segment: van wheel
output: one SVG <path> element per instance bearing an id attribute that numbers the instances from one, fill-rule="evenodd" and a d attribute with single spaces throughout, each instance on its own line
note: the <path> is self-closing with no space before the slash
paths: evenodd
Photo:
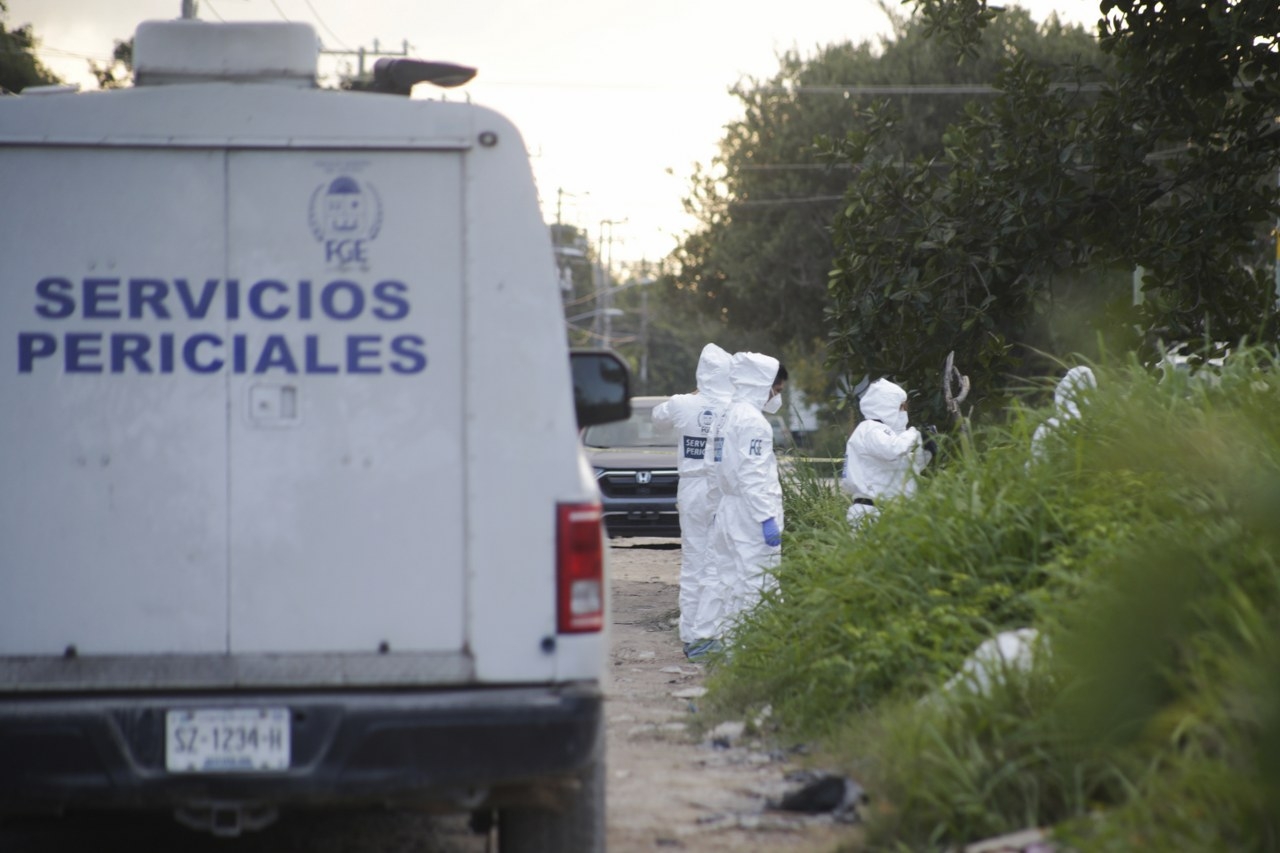
<path id="1" fill-rule="evenodd" d="M 561 810 L 529 808 L 511 808 L 500 810 L 498 826 L 499 853 L 602 853 L 605 849 L 605 763 L 602 752 L 580 775 L 581 787 Z"/>

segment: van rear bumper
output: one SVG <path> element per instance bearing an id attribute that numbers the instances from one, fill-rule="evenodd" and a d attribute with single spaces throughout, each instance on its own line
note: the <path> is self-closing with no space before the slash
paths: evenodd
<path id="1" fill-rule="evenodd" d="M 204 694 L 0 698 L 0 809 L 12 813 L 58 812 L 63 810 L 176 808 L 209 803 L 250 803 L 273 807 L 380 803 L 465 809 L 527 800 L 558 779 L 567 779 L 597 759 L 603 741 L 602 696 L 596 683 L 557 686 L 431 691 Z M 166 713 L 174 709 L 283 707 L 290 709 L 290 765 L 287 770 L 257 773 L 171 773 L 165 769 Z"/>

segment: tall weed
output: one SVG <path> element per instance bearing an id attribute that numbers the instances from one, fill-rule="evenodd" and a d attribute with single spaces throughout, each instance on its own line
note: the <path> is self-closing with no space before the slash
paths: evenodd
<path id="1" fill-rule="evenodd" d="M 844 498 L 809 483 L 787 485 L 788 528 L 777 593 L 737 625 L 730 656 L 711 674 L 712 699 L 722 708 L 770 704 L 786 733 L 796 738 L 824 737 L 878 799 L 868 821 L 872 845 L 918 849 L 964 841 L 1028 825 L 1056 825 L 1081 849 L 1278 849 L 1280 833 L 1280 591 L 1276 521 L 1280 514 L 1280 388 L 1272 354 L 1249 349 L 1233 356 L 1218 374 L 1153 376 L 1135 363 L 1096 369 L 1101 381 L 1081 420 L 1064 423 L 1041 461 L 1029 458 L 1030 431 L 1049 411 L 1014 409 L 1003 426 L 976 429 L 970 443 L 947 447 L 948 465 L 931 473 L 915 497 L 888 505 L 875 524 L 853 536 L 843 522 Z M 938 688 L 980 643 L 1000 630 L 1038 626 L 1046 649 L 1029 673 L 1015 673 L 986 693 Z"/>

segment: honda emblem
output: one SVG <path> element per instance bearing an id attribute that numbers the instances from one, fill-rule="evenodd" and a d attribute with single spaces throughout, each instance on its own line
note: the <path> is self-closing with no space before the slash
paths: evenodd
<path id="1" fill-rule="evenodd" d="M 651 483 L 652 477 L 652 472 L 648 471 L 638 471 L 636 474 L 636 480 L 637 484 L 644 485 Z"/>

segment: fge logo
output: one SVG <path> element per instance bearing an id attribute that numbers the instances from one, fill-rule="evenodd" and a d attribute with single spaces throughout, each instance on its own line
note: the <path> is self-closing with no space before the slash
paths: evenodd
<path id="1" fill-rule="evenodd" d="M 380 231 L 382 214 L 381 202 L 375 187 L 367 181 L 361 182 L 347 175 L 341 175 L 319 185 L 312 193 L 309 208 L 309 224 L 315 239 L 323 245 L 326 263 L 333 266 L 365 265 L 368 261 L 368 244 L 374 240 Z"/>

